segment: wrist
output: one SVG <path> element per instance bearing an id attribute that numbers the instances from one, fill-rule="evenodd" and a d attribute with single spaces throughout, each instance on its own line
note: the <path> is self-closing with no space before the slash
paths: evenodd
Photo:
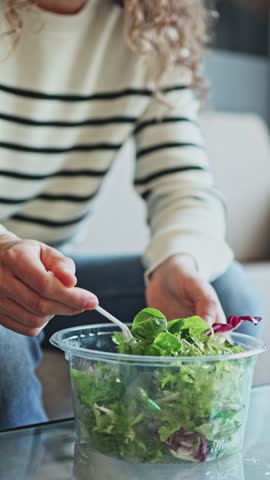
<path id="1" fill-rule="evenodd" d="M 148 275 L 148 279 L 151 280 L 160 273 L 164 276 L 164 271 L 168 269 L 171 271 L 176 268 L 179 272 L 179 268 L 183 272 L 190 274 L 188 275 L 194 274 L 198 272 L 198 268 L 197 263 L 193 256 L 187 253 L 182 253 L 171 256 L 165 260 Z"/>
<path id="2" fill-rule="evenodd" d="M 6 232 L 2 234 L 0 234 L 0 245 L 2 245 L 8 243 L 9 243 L 20 240 L 16 235 L 11 232 Z"/>
<path id="3" fill-rule="evenodd" d="M 198 272 L 198 266 L 197 262 L 194 257 L 190 254 L 186 253 L 181 253 L 183 254 L 179 254 L 172 256 L 174 257 L 170 257 L 171 262 L 178 265 L 179 266 L 184 269 L 191 271 Z"/>

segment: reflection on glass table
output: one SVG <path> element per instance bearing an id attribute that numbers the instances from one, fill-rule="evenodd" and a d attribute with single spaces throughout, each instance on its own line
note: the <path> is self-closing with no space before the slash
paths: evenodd
<path id="1" fill-rule="evenodd" d="M 243 451 L 230 457 L 226 457 L 221 460 L 203 464 L 167 465 L 133 465 L 104 457 L 96 453 L 86 459 L 75 459 L 77 475 L 73 478 L 74 450 L 74 424 L 73 420 L 54 422 L 35 427 L 18 429 L 7 432 L 0 432 L 0 480 L 69 480 L 73 479 L 80 480 L 219 480 L 261 480 L 270 478 L 270 385 L 253 388 Z"/>

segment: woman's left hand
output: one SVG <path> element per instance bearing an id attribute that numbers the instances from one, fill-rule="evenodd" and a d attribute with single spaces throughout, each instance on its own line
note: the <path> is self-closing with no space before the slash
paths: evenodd
<path id="1" fill-rule="evenodd" d="M 195 315 L 201 316 L 210 324 L 217 322 L 220 323 L 226 323 L 226 319 L 220 303 L 214 289 L 210 284 L 198 271 L 192 256 L 187 254 L 180 254 L 171 257 L 161 264 L 150 276 L 146 290 L 146 297 L 148 306 L 159 309 L 170 320 L 177 318 L 183 318 Z"/>

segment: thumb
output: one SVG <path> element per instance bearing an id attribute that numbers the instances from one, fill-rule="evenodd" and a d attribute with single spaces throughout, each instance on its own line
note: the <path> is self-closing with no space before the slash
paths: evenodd
<path id="1" fill-rule="evenodd" d="M 214 324 L 218 315 L 219 305 L 219 301 L 217 296 L 214 290 L 210 284 L 204 279 L 201 276 L 197 275 L 192 277 L 191 281 L 188 285 L 189 296 L 191 296 L 194 307 L 195 313 L 206 321 L 210 325 Z"/>
<path id="2" fill-rule="evenodd" d="M 216 322 L 219 323 L 227 323 L 225 314 L 223 310 L 219 300 L 216 294 L 213 289 L 213 292 L 209 292 L 201 296 L 198 300 L 196 307 L 196 314 L 201 317 L 211 325 Z"/>
<path id="3" fill-rule="evenodd" d="M 43 264 L 47 271 L 51 271 L 66 287 L 73 287 L 76 285 L 77 281 L 75 274 L 76 267 L 72 259 L 63 255 L 62 253 L 55 249 L 44 245 L 41 250 L 41 260 Z"/>
<path id="4" fill-rule="evenodd" d="M 216 320 L 217 312 L 218 308 L 217 303 L 214 299 L 208 296 L 204 296 L 199 299 L 197 304 L 196 305 L 196 315 L 200 316 L 202 318 L 210 325 L 212 325 Z"/>

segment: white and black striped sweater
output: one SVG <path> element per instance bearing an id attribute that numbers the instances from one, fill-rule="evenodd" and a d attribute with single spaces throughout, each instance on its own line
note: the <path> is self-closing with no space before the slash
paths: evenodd
<path id="1" fill-rule="evenodd" d="M 2 225 L 0 233 L 9 230 L 23 238 L 38 239 L 50 244 L 58 244 L 68 241 L 81 229 L 106 173 L 110 168 L 121 146 L 131 135 L 135 136 L 137 148 L 134 186 L 147 202 L 151 235 L 151 239 L 145 253 L 145 263 L 150 271 L 170 255 L 181 252 L 191 253 L 196 259 L 200 269 L 207 278 L 213 278 L 224 271 L 231 261 L 232 253 L 225 241 L 224 209 L 211 177 L 197 121 L 197 104 L 189 87 L 190 75 L 184 68 L 176 67 L 163 79 L 162 88 L 164 94 L 173 108 L 169 110 L 153 98 L 152 65 L 143 63 L 126 45 L 123 34 L 123 17 L 121 8 L 107 0 L 91 0 L 79 14 L 68 16 L 46 13 L 25 12 L 23 34 L 19 44 L 13 52 L 1 62 L 0 75 L 0 217 Z M 0 48 L 2 59 L 6 55 L 9 38 L 2 36 Z M 7 27 L 2 13 L 1 32 Z"/>

